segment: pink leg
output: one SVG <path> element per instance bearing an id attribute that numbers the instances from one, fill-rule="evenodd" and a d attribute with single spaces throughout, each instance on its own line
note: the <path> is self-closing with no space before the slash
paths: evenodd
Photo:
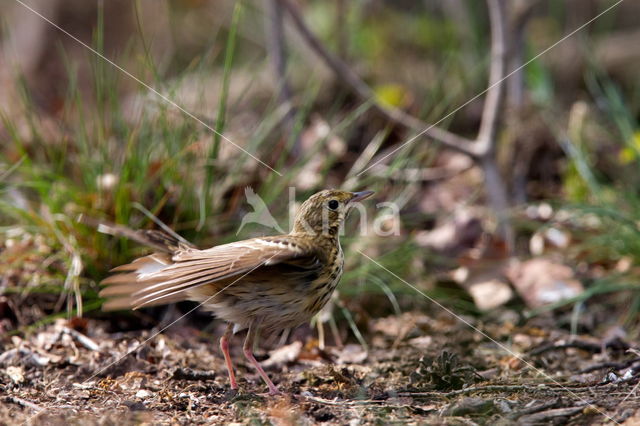
<path id="1" fill-rule="evenodd" d="M 231 386 L 231 389 L 238 390 L 238 388 L 229 351 L 229 340 L 233 333 L 233 324 L 229 323 L 226 330 L 224 334 L 220 339 L 220 347 L 224 356 Z"/>
<path id="2" fill-rule="evenodd" d="M 269 389 L 269 395 L 277 395 L 281 393 L 269 378 L 266 373 L 255 358 L 253 354 L 253 346 L 254 340 L 258 332 L 257 327 L 252 323 L 249 328 L 243 347 L 243 351 L 245 356 L 251 363 L 255 367 L 259 374 L 267 385 Z"/>

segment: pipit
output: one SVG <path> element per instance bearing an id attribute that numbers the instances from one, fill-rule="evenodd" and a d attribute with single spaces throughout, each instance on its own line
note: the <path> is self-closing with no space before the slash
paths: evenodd
<path id="1" fill-rule="evenodd" d="M 324 307 L 329 300 L 342 275 L 344 260 L 338 234 L 353 204 L 369 197 L 373 191 L 349 192 L 338 190 L 325 190 L 315 194 L 301 205 L 290 234 L 244 240 L 201 250 L 160 233 L 146 233 L 151 245 L 162 250 L 113 269 L 117 273 L 102 281 L 106 286 L 99 295 L 109 298 L 103 306 L 104 310 L 135 309 L 187 300 L 199 302 L 217 317 L 228 322 L 226 331 L 219 341 L 228 371 L 231 389 L 238 389 L 229 351 L 229 340 L 235 332 L 248 328 L 243 347 L 244 354 L 268 386 L 270 394 L 279 394 L 278 390 L 253 355 L 253 344 L 260 332 L 275 332 L 298 326 L 308 321 Z"/>

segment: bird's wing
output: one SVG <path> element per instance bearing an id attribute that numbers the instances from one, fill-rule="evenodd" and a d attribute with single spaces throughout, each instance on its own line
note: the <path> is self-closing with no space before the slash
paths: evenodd
<path id="1" fill-rule="evenodd" d="M 207 284 L 219 282 L 226 282 L 230 279 L 242 279 L 243 274 L 249 274 L 261 268 L 283 263 L 300 264 L 305 265 L 315 260 L 315 249 L 307 241 L 286 235 L 278 237 L 257 238 L 223 245 L 204 250 L 182 247 L 172 255 L 162 254 L 155 254 L 137 259 L 129 264 L 120 266 L 114 269 L 116 273 L 102 282 L 106 286 L 99 294 L 110 299 L 103 306 L 104 310 L 132 308 L 164 304 L 186 299 L 188 290 Z"/>

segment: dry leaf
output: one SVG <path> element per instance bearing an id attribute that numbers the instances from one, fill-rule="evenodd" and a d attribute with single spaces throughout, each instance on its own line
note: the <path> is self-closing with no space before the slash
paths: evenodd
<path id="1" fill-rule="evenodd" d="M 480 310 L 487 311 L 500 306 L 508 302 L 513 297 L 513 292 L 510 286 L 502 280 L 495 278 L 491 279 L 485 280 L 478 280 L 466 283 L 465 286 L 472 297 L 476 305 Z"/>
<path id="2" fill-rule="evenodd" d="M 262 363 L 264 367 L 277 366 L 281 366 L 297 360 L 301 352 L 303 345 L 301 341 L 296 341 L 288 345 L 283 346 L 274 350 L 270 352 L 270 357 Z"/>
<path id="3" fill-rule="evenodd" d="M 545 258 L 537 258 L 522 262 L 514 260 L 507 270 L 507 275 L 518 293 L 530 308 L 537 308 L 545 305 L 559 302 L 568 298 L 574 297 L 582 293 L 583 289 L 582 283 L 575 278 L 573 270 L 567 266 Z"/>

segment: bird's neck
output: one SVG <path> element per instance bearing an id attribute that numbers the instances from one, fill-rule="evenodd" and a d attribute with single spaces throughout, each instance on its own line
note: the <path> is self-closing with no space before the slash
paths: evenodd
<path id="1" fill-rule="evenodd" d="M 308 235 L 309 237 L 316 238 L 320 237 L 327 238 L 333 238 L 338 239 L 340 232 L 340 224 L 330 224 L 315 226 L 310 226 L 309 224 L 302 221 L 296 221 L 290 234 L 303 235 Z"/>
<path id="2" fill-rule="evenodd" d="M 328 241 L 340 244 L 339 241 L 340 230 L 338 226 L 334 227 L 330 227 L 324 230 L 311 230 L 302 228 L 294 227 L 289 235 L 303 237 L 313 239 L 319 241 Z"/>

